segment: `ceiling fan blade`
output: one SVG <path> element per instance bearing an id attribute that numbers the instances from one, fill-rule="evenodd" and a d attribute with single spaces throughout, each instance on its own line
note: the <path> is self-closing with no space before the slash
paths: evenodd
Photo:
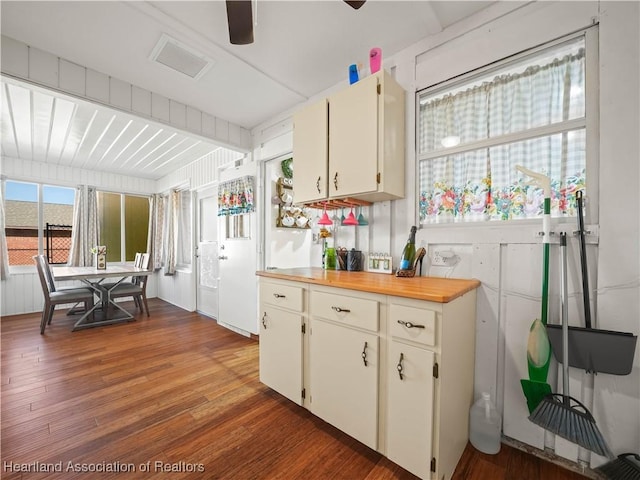
<path id="1" fill-rule="evenodd" d="M 353 0 L 344 0 L 345 4 L 346 3 L 353 8 L 357 10 L 358 9 L 364 4 L 366 0 L 359 0 L 361 1 Z"/>
<path id="2" fill-rule="evenodd" d="M 229 34 L 231 44 L 238 45 L 252 44 L 254 40 L 253 29 L 252 0 L 226 0 L 226 7 L 228 20 Z"/>

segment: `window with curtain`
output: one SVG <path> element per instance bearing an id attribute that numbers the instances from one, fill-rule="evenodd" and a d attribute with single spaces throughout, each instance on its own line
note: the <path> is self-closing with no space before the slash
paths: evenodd
<path id="1" fill-rule="evenodd" d="M 5 228 L 9 265 L 33 265 L 33 256 L 41 252 L 47 256 L 49 262 L 57 264 L 67 262 L 71 241 L 71 230 L 73 226 L 73 207 L 76 189 L 65 187 L 9 180 L 5 180 L 5 189 L 4 207 L 5 215 Z"/>
<path id="2" fill-rule="evenodd" d="M 107 262 L 117 262 L 134 261 L 136 252 L 146 252 L 149 221 L 149 198 L 145 196 L 140 196 L 116 193 L 97 191 L 99 233 L 100 231 L 99 244 L 107 246 Z"/>
<path id="3" fill-rule="evenodd" d="M 575 215 L 575 191 L 585 188 L 587 171 L 586 43 L 583 35 L 498 64 L 495 68 L 476 75 L 470 74 L 457 82 L 417 92 L 417 152 L 419 219 L 421 224 L 522 219 L 542 216 L 544 194 L 541 189 L 528 183 L 530 179 L 515 169 L 519 165 L 551 177 L 551 214 L 556 217 Z"/>

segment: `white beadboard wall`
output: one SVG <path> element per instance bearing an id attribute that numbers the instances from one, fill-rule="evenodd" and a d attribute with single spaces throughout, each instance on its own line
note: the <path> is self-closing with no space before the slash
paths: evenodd
<path id="1" fill-rule="evenodd" d="M 2 73 L 93 102 L 101 104 L 175 127 L 207 138 L 227 147 L 248 151 L 251 147 L 251 137 L 247 129 L 197 109 L 115 78 L 69 61 L 11 38 L 3 35 L 1 39 Z"/>
<path id="2" fill-rule="evenodd" d="M 598 234 L 587 238 L 594 318 L 602 328 L 640 334 L 640 273 L 639 230 L 640 148 L 638 144 L 640 91 L 640 5 L 636 2 L 500 2 L 479 15 L 472 17 L 385 60 L 384 68 L 395 71 L 396 79 L 407 89 L 406 145 L 415 145 L 415 99 L 413 92 L 505 57 L 599 23 L 600 125 L 600 160 L 597 225 L 587 225 L 588 229 Z M 526 339 L 531 323 L 540 313 L 541 267 L 540 224 L 526 221 L 514 227 L 494 226 L 435 225 L 418 230 L 417 241 L 432 254 L 435 249 L 453 250 L 462 260 L 454 269 L 428 268 L 428 275 L 474 277 L 481 281 L 477 303 L 475 389 L 476 398 L 483 391 L 489 391 L 503 414 L 503 430 L 506 435 L 541 449 L 545 446 L 545 432 L 530 422 L 519 380 L 526 377 Z M 636 349 L 634 368 L 629 376 L 597 375 L 594 379 L 572 369 L 570 381 L 571 394 L 589 406 L 614 453 L 640 452 L 640 349 Z M 389 210 L 372 213 L 375 244 L 390 245 L 396 264 L 410 227 L 416 220 L 415 189 L 415 148 L 408 148 L 406 163 L 407 198 L 392 202 Z M 281 145 L 291 130 L 291 115 L 300 105 L 253 129 L 255 156 L 263 161 L 276 152 L 284 153 L 291 145 Z M 577 239 L 570 238 L 570 324 L 583 325 Z M 583 460 L 595 467 L 604 459 L 578 450 L 575 445 L 546 434 L 548 446 L 555 444 L 555 454 L 573 461 Z M 558 322 L 558 260 L 556 247 L 552 247 L 552 267 L 550 311 Z M 556 381 L 561 381 L 556 368 L 552 368 L 548 379 L 555 389 Z M 575 230 L 574 224 L 554 225 L 554 229 Z M 389 236 L 385 239 L 379 238 L 386 227 Z"/>

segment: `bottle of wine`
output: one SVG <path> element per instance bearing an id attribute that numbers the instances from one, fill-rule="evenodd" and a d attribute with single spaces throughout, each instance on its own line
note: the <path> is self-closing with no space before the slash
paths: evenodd
<path id="1" fill-rule="evenodd" d="M 415 240 L 415 235 L 417 230 L 417 226 L 412 226 L 408 240 L 403 250 L 400 263 L 400 270 L 408 270 L 412 269 L 413 265 L 414 258 L 416 253 Z"/>

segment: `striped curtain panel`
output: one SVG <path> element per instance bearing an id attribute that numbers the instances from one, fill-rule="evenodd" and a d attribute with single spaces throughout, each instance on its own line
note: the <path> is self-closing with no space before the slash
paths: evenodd
<path id="1" fill-rule="evenodd" d="M 149 221 L 147 243 L 147 252 L 150 256 L 150 261 L 149 268 L 152 270 L 158 270 L 163 264 L 163 251 L 164 229 L 164 197 L 159 194 L 154 194 L 149 197 Z"/>
<path id="2" fill-rule="evenodd" d="M 73 212 L 73 224 L 71 238 L 71 245 L 67 265 L 70 266 L 93 266 L 94 256 L 91 252 L 91 248 L 98 245 L 99 233 L 99 226 L 97 200 L 97 192 L 94 187 L 78 186 L 76 189 Z"/>
<path id="3" fill-rule="evenodd" d="M 585 118 L 585 48 L 574 47 L 572 52 L 541 65 L 529 65 L 498 76 L 465 89 L 461 87 L 437 98 L 420 101 L 418 142 L 420 199 L 419 206 L 421 223 L 456 221 L 505 220 L 542 216 L 543 191 L 526 183 L 528 179 L 514 168 L 517 164 L 550 177 L 552 184 L 552 216 L 574 215 L 576 190 L 584 188 L 586 164 L 584 122 L 571 122 Z M 541 134 L 540 129 L 552 127 Z"/>

